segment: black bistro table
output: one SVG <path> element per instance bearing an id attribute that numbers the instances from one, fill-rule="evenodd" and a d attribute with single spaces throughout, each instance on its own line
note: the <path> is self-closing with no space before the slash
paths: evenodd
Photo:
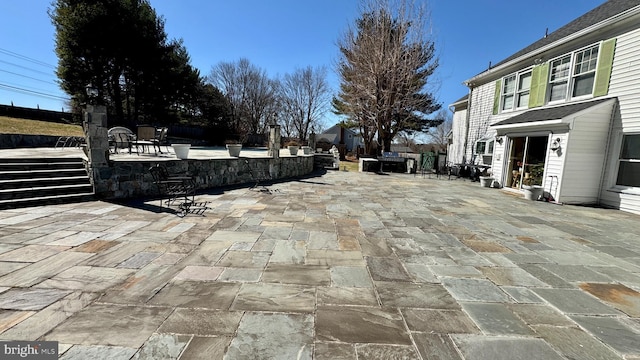
<path id="1" fill-rule="evenodd" d="M 467 177 L 474 181 L 479 181 L 479 177 L 486 173 L 486 171 L 492 167 L 490 165 L 480 164 L 455 164 L 454 166 L 458 168 L 458 177 Z"/>

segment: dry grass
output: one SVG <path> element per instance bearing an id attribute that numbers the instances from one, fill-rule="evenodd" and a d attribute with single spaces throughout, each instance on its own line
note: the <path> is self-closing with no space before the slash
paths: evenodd
<path id="1" fill-rule="evenodd" d="M 340 170 L 352 171 L 357 172 L 358 170 L 359 163 L 358 160 L 353 161 L 347 160 L 345 161 L 340 161 Z"/>
<path id="2" fill-rule="evenodd" d="M 81 125 L 73 125 L 56 123 L 52 122 L 33 120 L 12 118 L 3 116 L 0 116 L 0 133 L 5 134 L 45 135 L 60 136 L 84 136 Z"/>

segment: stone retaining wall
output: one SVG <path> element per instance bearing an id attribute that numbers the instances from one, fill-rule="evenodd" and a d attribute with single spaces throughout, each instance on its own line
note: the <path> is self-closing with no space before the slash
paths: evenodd
<path id="1" fill-rule="evenodd" d="M 158 162 L 148 161 L 109 161 L 109 166 L 97 169 L 94 185 L 96 196 L 102 199 L 120 199 L 157 196 L 158 191 L 148 170 L 152 166 L 159 163 L 165 166 L 171 174 L 180 173 L 188 173 L 193 176 L 199 190 L 208 189 L 227 185 L 250 184 L 259 181 L 284 179 L 306 175 L 314 171 L 314 155 L 307 156 L 287 157 L 275 159 L 267 158 L 203 159 L 170 160 Z"/>

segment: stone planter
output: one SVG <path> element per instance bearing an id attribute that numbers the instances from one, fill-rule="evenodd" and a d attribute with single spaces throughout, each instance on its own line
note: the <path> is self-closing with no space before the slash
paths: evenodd
<path id="1" fill-rule="evenodd" d="M 524 194 L 525 199 L 535 201 L 539 199 L 543 194 L 544 187 L 537 185 L 523 185 L 522 187 Z"/>
<path id="2" fill-rule="evenodd" d="M 172 144 L 171 146 L 173 147 L 176 157 L 180 159 L 187 159 L 188 157 L 188 153 L 191 146 L 191 144 Z"/>
<path id="3" fill-rule="evenodd" d="M 226 147 L 231 157 L 239 157 L 242 148 L 242 144 L 227 144 Z"/>
<path id="4" fill-rule="evenodd" d="M 312 152 L 312 148 L 308 146 L 302 146 L 302 148 L 304 155 L 310 155 Z"/>
<path id="5" fill-rule="evenodd" d="M 299 146 L 288 146 L 288 150 L 289 149 L 291 155 L 296 156 L 298 152 Z"/>
<path id="6" fill-rule="evenodd" d="M 481 176 L 479 177 L 480 185 L 483 187 L 491 187 L 493 183 L 494 179 L 493 177 L 489 176 Z"/>

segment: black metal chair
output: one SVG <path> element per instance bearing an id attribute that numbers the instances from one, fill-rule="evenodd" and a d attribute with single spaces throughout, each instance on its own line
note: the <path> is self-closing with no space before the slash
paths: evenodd
<path id="1" fill-rule="evenodd" d="M 195 203 L 195 197 L 196 185 L 193 177 L 186 175 L 170 175 L 165 167 L 159 164 L 152 166 L 149 170 L 157 187 L 161 197 L 160 202 L 161 207 L 163 207 L 163 202 L 170 206 L 175 202 L 180 201 L 179 208 L 182 209 L 186 207 L 187 211 L 191 205 Z"/>

